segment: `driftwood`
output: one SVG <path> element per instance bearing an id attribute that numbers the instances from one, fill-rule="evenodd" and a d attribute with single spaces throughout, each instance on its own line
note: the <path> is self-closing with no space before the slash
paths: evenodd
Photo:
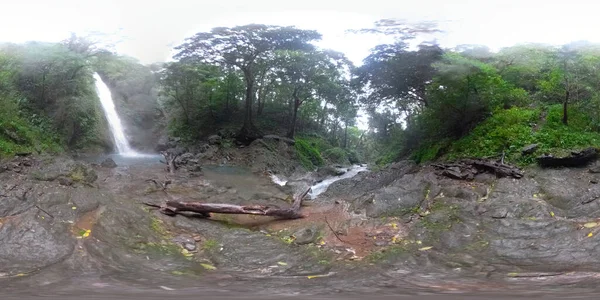
<path id="1" fill-rule="evenodd" d="M 175 159 L 179 156 L 174 154 L 167 151 L 162 151 L 161 153 L 165 159 L 164 163 L 168 166 L 166 166 L 167 171 L 171 174 L 174 174 L 176 169 L 177 169 L 177 164 L 176 166 Z"/>
<path id="2" fill-rule="evenodd" d="M 440 175 L 455 179 L 464 180 L 470 180 L 474 179 L 475 175 L 482 173 L 490 173 L 494 174 L 498 177 L 512 177 L 518 179 L 523 177 L 523 173 L 517 168 L 503 163 L 480 159 L 467 159 L 455 163 L 445 164 L 431 164 L 438 170 L 437 174 Z"/>
<path id="3" fill-rule="evenodd" d="M 598 158 L 598 149 L 590 147 L 581 151 L 573 151 L 569 156 L 563 157 L 555 157 L 551 155 L 546 155 L 538 157 L 537 160 L 538 164 L 542 167 L 582 167 L 587 165 Z"/>
<path id="4" fill-rule="evenodd" d="M 287 219 L 295 219 L 305 217 L 300 212 L 303 199 L 309 192 L 310 188 L 308 190 L 294 198 L 294 201 L 291 207 L 286 208 L 282 208 L 270 206 L 258 205 L 238 205 L 219 203 L 185 202 L 173 200 L 169 200 L 163 205 L 157 205 L 149 203 L 143 203 L 147 205 L 160 208 L 160 212 L 167 215 L 175 215 L 184 212 L 193 212 L 198 213 L 205 217 L 209 217 L 210 213 L 233 214 L 244 214 L 268 216 L 272 216 Z"/>
<path id="5" fill-rule="evenodd" d="M 162 191 L 165 191 L 172 182 L 170 179 L 166 178 L 165 181 L 163 181 L 161 182 L 154 179 L 147 179 L 146 182 L 150 182 L 154 183 L 155 187 L 160 188 L 161 188 Z"/>

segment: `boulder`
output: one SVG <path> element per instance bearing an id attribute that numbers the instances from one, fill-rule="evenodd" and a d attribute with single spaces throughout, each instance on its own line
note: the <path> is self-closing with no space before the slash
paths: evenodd
<path id="1" fill-rule="evenodd" d="M 340 176 L 346 173 L 346 169 L 339 168 L 331 166 L 325 166 L 327 167 L 322 167 L 317 170 L 317 177 L 318 177 L 317 181 L 319 181 L 327 177 L 332 176 Z"/>
<path id="2" fill-rule="evenodd" d="M 208 137 L 208 141 L 210 145 L 215 145 L 221 142 L 222 138 L 221 136 L 217 135 L 212 135 Z"/>
<path id="3" fill-rule="evenodd" d="M 107 158 L 101 162 L 100 166 L 106 168 L 113 168 L 117 167 L 117 165 L 115 161 L 113 159 L 109 157 L 110 158 Z"/>
<path id="4" fill-rule="evenodd" d="M 551 155 L 544 155 L 537 158 L 538 164 L 543 167 L 581 167 L 587 165 L 598 158 L 598 149 L 590 147 L 580 151 L 572 151 L 569 156 L 559 157 L 555 157 Z"/>
<path id="5" fill-rule="evenodd" d="M 282 141 L 290 145 L 295 145 L 295 140 L 285 137 L 283 137 L 275 135 L 266 135 L 262 137 L 262 138 L 267 141 L 271 140 L 278 141 Z"/>
<path id="6" fill-rule="evenodd" d="M 165 136 L 162 136 L 158 141 L 157 145 L 155 146 L 155 150 L 158 152 L 164 151 L 170 148 L 169 142 L 169 138 Z"/>
<path id="7" fill-rule="evenodd" d="M 187 164 L 189 162 L 194 159 L 195 155 L 189 152 L 188 152 L 183 154 L 182 154 L 176 158 L 175 162 L 179 165 Z"/>
<path id="8" fill-rule="evenodd" d="M 533 154 L 539 147 L 539 145 L 537 144 L 530 144 L 530 145 L 523 147 L 521 151 L 522 155 L 526 155 Z"/>
<path id="9" fill-rule="evenodd" d="M 295 232 L 294 232 L 293 236 L 295 237 L 294 243 L 300 245 L 304 245 L 308 244 L 313 243 L 316 241 L 319 236 L 319 231 L 317 227 L 315 226 L 311 226 L 309 227 L 300 229 Z"/>

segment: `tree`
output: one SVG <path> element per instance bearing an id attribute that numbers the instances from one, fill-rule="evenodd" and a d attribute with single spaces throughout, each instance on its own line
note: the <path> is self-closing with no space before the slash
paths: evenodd
<path id="1" fill-rule="evenodd" d="M 364 86 L 367 92 L 362 103 L 373 108 L 383 106 L 397 109 L 402 112 L 408 117 L 421 111 L 428 106 L 426 88 L 436 72 L 432 65 L 441 58 L 443 51 L 436 45 L 421 45 L 418 51 L 409 51 L 406 44 L 401 42 L 394 44 L 377 46 L 365 60 L 363 65 L 357 71 L 357 79 L 360 85 Z"/>
<path id="2" fill-rule="evenodd" d="M 323 88 L 327 89 L 329 83 L 335 82 L 341 80 L 340 70 L 343 66 L 347 66 L 351 65 L 341 53 L 330 51 L 319 51 L 309 52 L 308 51 L 278 51 L 276 56 L 277 66 L 277 75 L 285 84 L 289 85 L 291 93 L 290 97 L 292 102 L 291 107 L 291 119 L 287 136 L 292 139 L 295 134 L 298 111 L 300 107 L 306 100 L 317 99 L 319 90 Z"/>
<path id="3" fill-rule="evenodd" d="M 185 43 L 175 48 L 179 51 L 175 56 L 176 59 L 198 61 L 202 61 L 206 63 L 235 67 L 241 71 L 243 75 L 246 89 L 245 98 L 245 109 L 244 124 L 237 136 L 240 141 L 248 143 L 260 136 L 259 130 L 255 127 L 252 117 L 252 106 L 255 95 L 255 86 L 258 66 L 271 60 L 276 50 L 311 50 L 315 48 L 310 42 L 320 39 L 321 35 L 315 31 L 298 29 L 291 27 L 272 26 L 256 24 L 249 25 L 232 27 L 233 28 L 221 27 L 215 28 L 208 32 L 201 32 L 187 39 Z"/>

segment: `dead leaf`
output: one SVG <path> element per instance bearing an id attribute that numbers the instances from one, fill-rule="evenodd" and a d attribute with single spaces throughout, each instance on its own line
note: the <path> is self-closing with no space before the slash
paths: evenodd
<path id="1" fill-rule="evenodd" d="M 591 232 L 586 236 L 588 237 L 592 237 L 593 235 L 593 233 Z"/>
<path id="2" fill-rule="evenodd" d="M 74 206 L 73 205 L 72 210 L 76 210 L 77 208 L 78 207 Z"/>
<path id="3" fill-rule="evenodd" d="M 186 249 L 182 249 L 181 252 L 184 256 L 189 257 L 193 256 L 193 253 L 191 253 Z"/>
<path id="4" fill-rule="evenodd" d="M 82 233 L 82 237 L 89 237 L 89 236 L 91 232 L 91 230 L 85 230 L 83 234 Z"/>
<path id="5" fill-rule="evenodd" d="M 598 226 L 598 223 L 594 222 L 588 222 L 590 223 L 585 223 L 583 226 L 586 228 L 592 228 Z"/>
<path id="6" fill-rule="evenodd" d="M 215 270 L 218 269 L 214 266 L 210 264 L 202 263 L 201 262 L 201 266 L 207 270 Z"/>
<path id="7" fill-rule="evenodd" d="M 426 246 L 428 247 L 424 247 L 417 249 L 420 251 L 425 251 L 429 250 L 433 248 L 432 246 Z"/>
<path id="8" fill-rule="evenodd" d="M 288 264 L 284 262 L 277 262 L 277 264 L 283 266 L 287 266 Z"/>
<path id="9" fill-rule="evenodd" d="M 555 216 L 554 212 L 551 211 L 550 214 L 551 217 L 554 217 Z"/>

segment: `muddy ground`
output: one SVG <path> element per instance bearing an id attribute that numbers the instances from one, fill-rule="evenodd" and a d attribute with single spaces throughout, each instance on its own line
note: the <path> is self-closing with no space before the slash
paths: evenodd
<path id="1" fill-rule="evenodd" d="M 548 293 L 588 294 L 596 292 L 600 268 L 600 202 L 600 175 L 582 169 L 527 169 L 523 179 L 497 178 L 490 174 L 479 175 L 472 183 L 437 176 L 432 169 L 407 162 L 396 163 L 382 170 L 361 172 L 354 177 L 333 183 L 325 193 L 305 202 L 302 210 L 308 217 L 296 220 L 280 220 L 258 216 L 212 215 L 209 219 L 196 216 L 165 216 L 142 202 L 159 204 L 169 199 L 241 204 L 249 203 L 287 206 L 308 177 L 293 168 L 281 173 L 291 177 L 288 186 L 274 185 L 268 173 L 256 168 L 205 166 L 201 172 L 180 171 L 169 176 L 161 164 L 144 164 L 109 168 L 76 161 L 67 157 L 19 157 L 0 165 L 0 291 L 4 294 L 37 295 L 90 294 L 118 291 L 128 293 L 155 291 L 159 293 L 243 293 L 247 295 L 310 295 L 391 294 L 414 295 L 461 293 L 534 295 Z M 173 182 L 165 190 L 147 180 L 164 181 L 166 177 Z"/>

